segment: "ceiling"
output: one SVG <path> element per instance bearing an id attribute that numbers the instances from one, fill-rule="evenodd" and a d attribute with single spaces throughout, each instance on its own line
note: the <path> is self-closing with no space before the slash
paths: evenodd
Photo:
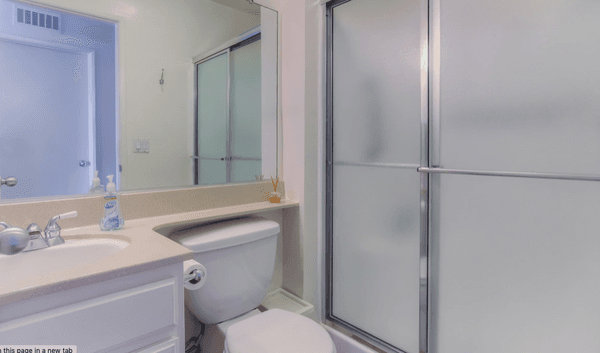
<path id="1" fill-rule="evenodd" d="M 260 6 L 256 4 L 251 4 L 246 0 L 211 0 L 217 3 L 233 8 L 240 11 L 257 15 L 260 14 Z"/>

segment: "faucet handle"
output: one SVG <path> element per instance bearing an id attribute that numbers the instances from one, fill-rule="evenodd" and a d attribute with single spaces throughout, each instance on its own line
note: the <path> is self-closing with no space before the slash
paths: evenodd
<path id="1" fill-rule="evenodd" d="M 79 215 L 77 211 L 73 211 L 62 214 L 58 215 L 59 219 L 62 219 L 73 218 Z"/>
<path id="2" fill-rule="evenodd" d="M 31 223 L 27 228 L 27 234 L 28 232 L 30 236 L 35 235 L 38 233 L 42 233 L 42 228 L 35 223 Z"/>
<path id="3" fill-rule="evenodd" d="M 66 213 L 57 215 L 50 219 L 45 229 L 44 228 L 44 233 L 46 237 L 47 242 L 51 245 L 57 245 L 65 243 L 60 234 L 61 227 L 57 223 L 58 219 L 63 219 L 76 217 L 79 213 L 76 211 L 72 211 Z"/>
<path id="4" fill-rule="evenodd" d="M 13 227 L 11 225 L 5 222 L 0 222 L 0 226 L 4 228 L 3 229 L 9 228 Z"/>
<path id="5" fill-rule="evenodd" d="M 25 249 L 21 250 L 24 252 L 32 251 L 49 247 L 49 245 L 44 236 L 42 236 L 42 230 L 37 224 L 33 223 L 28 226 L 26 231 L 29 235 L 29 242 Z"/>

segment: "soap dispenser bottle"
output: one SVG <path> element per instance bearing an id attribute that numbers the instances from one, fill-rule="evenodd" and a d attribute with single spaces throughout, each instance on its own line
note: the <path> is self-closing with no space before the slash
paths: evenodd
<path id="1" fill-rule="evenodd" d="M 105 231 L 122 229 L 124 225 L 124 221 L 121 209 L 120 207 L 119 196 L 116 190 L 116 186 L 112 180 L 114 175 L 108 175 L 109 182 L 106 187 L 106 194 L 103 199 L 104 209 L 104 217 L 100 221 L 100 229 Z"/>
<path id="2" fill-rule="evenodd" d="M 102 186 L 100 183 L 100 179 L 98 176 L 98 171 L 95 171 L 95 177 L 93 178 L 92 185 L 89 191 L 90 194 L 97 193 L 103 193 L 103 191 L 104 191 Z"/>

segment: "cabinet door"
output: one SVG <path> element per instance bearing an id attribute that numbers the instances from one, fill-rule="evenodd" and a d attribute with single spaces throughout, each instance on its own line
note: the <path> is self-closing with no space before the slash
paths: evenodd
<path id="1" fill-rule="evenodd" d="M 171 329 L 178 324 L 177 282 L 174 277 L 160 281 L 54 309 L 35 314 L 0 324 L 0 342 L 13 345 L 43 344 L 48 345 L 76 345 L 80 351 L 94 352 L 113 348 L 140 337 Z"/>
<path id="2" fill-rule="evenodd" d="M 156 345 L 150 346 L 136 352 L 137 353 L 179 353 L 178 344 L 178 338 L 173 337 Z"/>

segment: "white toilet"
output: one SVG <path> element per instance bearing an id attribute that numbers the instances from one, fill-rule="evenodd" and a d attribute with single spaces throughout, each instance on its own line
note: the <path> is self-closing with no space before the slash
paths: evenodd
<path id="1" fill-rule="evenodd" d="M 195 259 L 207 268 L 207 280 L 203 287 L 194 291 L 185 290 L 185 302 L 190 311 L 204 324 L 217 324 L 225 338 L 225 353 L 335 353 L 335 347 L 327 331 L 317 323 L 301 315 L 278 309 L 272 309 L 262 313 L 257 308 L 263 300 L 272 277 L 274 268 L 278 235 L 280 230 L 279 223 L 256 217 L 213 223 L 205 226 L 186 229 L 173 233 L 170 238 L 193 251 Z"/>

